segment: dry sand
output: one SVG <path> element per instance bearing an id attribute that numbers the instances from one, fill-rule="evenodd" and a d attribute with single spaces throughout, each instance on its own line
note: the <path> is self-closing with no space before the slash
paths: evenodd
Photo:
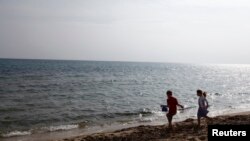
<path id="1" fill-rule="evenodd" d="M 246 112 L 242 113 L 239 113 L 228 115 L 213 117 L 211 121 L 207 122 L 203 118 L 200 128 L 197 128 L 197 120 L 195 119 L 186 119 L 185 121 L 179 122 L 174 123 L 174 129 L 170 131 L 166 125 L 151 126 L 149 125 L 145 126 L 141 126 L 123 129 L 112 132 L 101 133 L 97 133 L 89 135 L 86 135 L 68 138 L 58 141 L 183 141 L 187 140 L 190 141 L 194 141 L 207 140 L 207 125 L 218 124 L 231 124 L 235 125 L 244 124 L 250 124 L 250 112 Z"/>

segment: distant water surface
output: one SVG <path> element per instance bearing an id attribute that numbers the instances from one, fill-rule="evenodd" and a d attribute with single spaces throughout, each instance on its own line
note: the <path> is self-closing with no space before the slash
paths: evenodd
<path id="1" fill-rule="evenodd" d="M 163 63 L 148 63 L 114 62 L 82 61 L 29 60 L 7 59 L 0 59 L 0 133 L 2 137 L 8 137 L 18 135 L 25 135 L 37 133 L 71 129 L 78 128 L 90 128 L 96 126 L 101 126 L 117 124 L 133 124 L 137 123 L 166 122 L 165 114 L 161 111 L 159 104 L 166 104 L 166 90 L 170 89 L 174 92 L 174 96 L 178 98 L 179 102 L 188 108 L 185 110 L 179 110 L 179 113 L 175 116 L 175 120 L 182 120 L 186 118 L 196 118 L 197 102 L 196 90 L 201 89 L 208 92 L 208 100 L 211 106 L 209 109 L 209 115 L 214 116 L 219 114 L 244 111 L 247 111 L 250 104 L 250 65 L 207 65 L 185 64 Z"/>

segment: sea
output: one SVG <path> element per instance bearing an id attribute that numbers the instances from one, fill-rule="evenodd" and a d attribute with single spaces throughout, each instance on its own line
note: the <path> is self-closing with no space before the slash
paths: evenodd
<path id="1" fill-rule="evenodd" d="M 212 117 L 217 115 L 248 111 L 250 106 L 250 65 L 246 64 L 198 64 L 164 63 L 130 62 L 94 61 L 47 60 L 11 59 L 0 59 L 0 139 L 4 139 L 11 138 L 15 136 L 31 136 L 35 134 L 51 133 L 61 131 L 81 131 L 81 133 L 92 131 L 96 132 L 115 127 L 121 128 L 131 126 L 153 124 L 167 124 L 166 113 L 161 111 L 160 105 L 166 104 L 166 90 L 173 90 L 173 96 L 177 98 L 179 103 L 185 106 L 185 110 L 178 109 L 178 113 L 174 117 L 173 121 L 180 121 L 189 118 L 196 118 L 198 105 L 198 98 L 195 90 L 200 89 L 207 92 L 207 99 L 210 105 L 208 115 Z"/>

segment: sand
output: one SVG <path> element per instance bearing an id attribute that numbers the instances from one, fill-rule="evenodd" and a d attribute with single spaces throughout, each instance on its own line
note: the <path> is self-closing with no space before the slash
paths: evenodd
<path id="1" fill-rule="evenodd" d="M 226 115 L 214 117 L 209 121 L 208 122 L 204 119 L 202 119 L 201 126 L 200 128 L 197 128 L 197 120 L 195 119 L 187 119 L 183 121 L 179 122 L 175 122 L 173 130 L 171 130 L 167 127 L 167 123 L 166 125 L 160 125 L 154 126 L 150 125 L 146 125 L 118 130 L 112 132 L 98 133 L 93 134 L 89 135 L 85 135 L 67 138 L 66 139 L 58 140 L 56 141 L 178 141 L 182 140 L 193 141 L 207 140 L 207 125 L 220 124 L 231 124 L 235 125 L 244 124 L 250 124 L 250 112 L 246 112 L 242 113 L 237 113 L 229 115 Z"/>

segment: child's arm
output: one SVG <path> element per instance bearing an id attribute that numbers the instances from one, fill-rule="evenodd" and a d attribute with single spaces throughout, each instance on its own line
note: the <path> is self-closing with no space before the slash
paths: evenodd
<path id="1" fill-rule="evenodd" d="M 206 106 L 204 107 L 208 108 L 209 106 L 207 99 L 205 98 L 204 100 L 206 104 Z"/>
<path id="2" fill-rule="evenodd" d="M 183 105 L 177 104 L 179 106 L 183 109 L 185 107 Z"/>
<path id="3" fill-rule="evenodd" d="M 181 107 L 183 110 L 184 106 L 183 105 L 179 104 L 177 98 L 176 101 L 177 105 Z"/>

